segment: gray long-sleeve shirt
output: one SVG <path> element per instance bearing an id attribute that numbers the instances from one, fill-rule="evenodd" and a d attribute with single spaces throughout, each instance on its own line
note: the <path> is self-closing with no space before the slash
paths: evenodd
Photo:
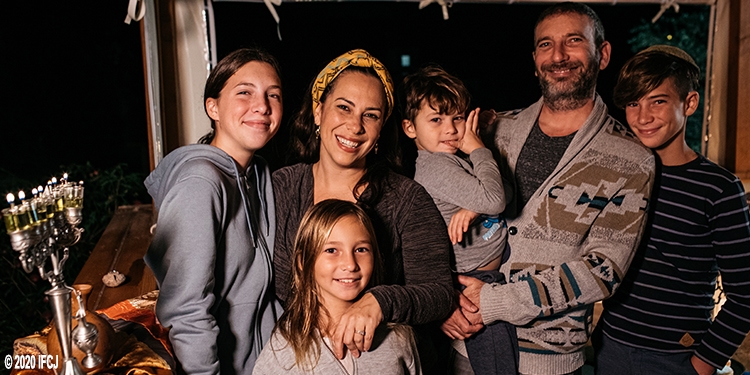
<path id="1" fill-rule="evenodd" d="M 463 208 L 481 214 L 472 224 L 464 236 L 464 240 L 453 246 L 457 272 L 462 273 L 474 270 L 487 264 L 501 255 L 505 247 L 507 236 L 507 230 L 497 216 L 505 209 L 506 201 L 501 176 L 497 165 L 490 150 L 486 148 L 480 148 L 473 151 L 469 156 L 471 163 L 453 154 L 445 153 L 433 153 L 420 149 L 416 163 L 415 180 L 423 186 L 432 197 L 447 225 L 458 211 Z"/>

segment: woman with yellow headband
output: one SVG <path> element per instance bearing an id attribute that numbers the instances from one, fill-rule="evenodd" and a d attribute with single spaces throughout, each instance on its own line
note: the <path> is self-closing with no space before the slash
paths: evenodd
<path id="1" fill-rule="evenodd" d="M 431 336 L 435 331 L 435 339 L 440 338 L 437 326 L 428 328 L 426 324 L 442 320 L 450 313 L 455 301 L 449 265 L 450 243 L 444 223 L 431 198 L 419 184 L 390 170 L 392 166 L 398 167 L 397 126 L 387 120 L 394 105 L 392 80 L 382 63 L 363 50 L 353 50 L 336 58 L 324 68 L 313 82 L 304 104 L 292 126 L 290 156 L 302 162 L 280 169 L 273 174 L 277 216 L 277 226 L 274 256 L 276 294 L 282 302 L 290 298 L 292 259 L 293 242 L 303 216 L 313 204 L 332 198 L 355 202 L 364 209 L 372 219 L 384 265 L 383 283 L 370 289 L 342 315 L 336 326 L 323 333 L 329 335 L 336 357 L 343 359 L 346 347 L 353 357 L 372 348 L 376 329 L 383 321 L 415 325 L 424 372 L 438 360 Z M 336 280 L 346 287 L 347 280 Z"/>

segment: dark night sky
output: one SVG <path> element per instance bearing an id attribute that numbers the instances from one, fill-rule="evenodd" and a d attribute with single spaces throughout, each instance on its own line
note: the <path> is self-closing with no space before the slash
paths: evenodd
<path id="1" fill-rule="evenodd" d="M 0 178 L 10 178 L 15 175 L 25 178 L 34 178 L 59 172 L 59 166 L 90 161 L 96 166 L 104 167 L 124 162 L 137 170 L 148 169 L 148 155 L 139 25 L 124 25 L 128 0 L 37 1 L 39 0 L 3 2 L 5 17 L 0 30 L 4 60 L 0 74 L 0 85 L 3 94 L 0 145 Z"/>
<path id="2" fill-rule="evenodd" d="M 0 34 L 5 57 L 0 77 L 3 94 L 0 145 L 0 179 L 15 175 L 23 177 L 57 172 L 60 165 L 90 161 L 96 166 L 106 167 L 122 162 L 128 163 L 133 171 L 148 172 L 147 132 L 139 26 L 124 24 L 128 0 L 105 0 L 49 1 L 27 0 L 4 3 L 5 18 Z M 238 47 L 257 44 L 274 53 L 282 64 L 285 102 L 284 124 L 291 119 L 309 82 L 329 60 L 349 49 L 364 48 L 384 62 L 396 81 L 425 63 L 434 62 L 465 81 L 474 98 L 474 105 L 484 108 L 509 109 L 526 106 L 540 96 L 531 58 L 533 25 L 544 5 L 455 3 L 449 10 L 450 19 L 444 22 L 439 5 L 433 4 L 420 11 L 417 2 L 285 3 L 277 9 L 280 16 L 283 41 L 278 41 L 275 22 L 263 3 L 215 2 L 217 49 L 220 58 Z M 608 103 L 618 68 L 633 54 L 627 44 L 628 30 L 643 18 L 649 19 L 658 11 L 659 5 L 591 5 L 601 17 L 613 48 L 612 63 L 599 77 L 599 91 Z M 402 68 L 399 61 L 404 54 L 411 55 L 411 68 Z"/>

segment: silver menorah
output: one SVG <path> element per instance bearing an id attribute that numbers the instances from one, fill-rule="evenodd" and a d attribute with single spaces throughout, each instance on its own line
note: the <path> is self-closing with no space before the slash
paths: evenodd
<path id="1" fill-rule="evenodd" d="M 44 293 L 49 297 L 53 313 L 63 359 L 62 365 L 57 369 L 59 375 L 84 375 L 83 371 L 72 353 L 72 340 L 74 336 L 76 344 L 87 355 L 83 360 L 85 368 L 92 368 L 101 364 L 101 359 L 93 353 L 98 341 L 98 333 L 95 325 L 86 323 L 84 306 L 81 306 L 76 317 L 80 323 L 72 332 L 71 301 L 71 294 L 74 290 L 65 284 L 63 273 L 63 267 L 69 255 L 69 248 L 80 240 L 83 229 L 78 227 L 82 220 L 83 196 L 83 182 L 67 182 L 67 173 L 59 183 L 54 177 L 45 188 L 41 186 L 32 190 L 32 197 L 27 200 L 23 191 L 19 192 L 20 205 L 12 194 L 6 196 L 10 207 L 2 210 L 3 217 L 10 240 L 12 248 L 19 253 L 19 259 L 25 272 L 30 273 L 37 269 L 42 278 L 49 281 L 52 288 Z"/>

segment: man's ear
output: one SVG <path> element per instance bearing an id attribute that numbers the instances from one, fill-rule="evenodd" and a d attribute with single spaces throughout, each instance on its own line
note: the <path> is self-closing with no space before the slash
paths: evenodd
<path id="1" fill-rule="evenodd" d="M 403 119 L 405 120 L 402 120 L 402 127 L 404 132 L 409 138 L 414 139 L 416 138 L 416 131 L 415 126 L 413 122 L 407 119 Z"/>
<path id="2" fill-rule="evenodd" d="M 219 121 L 219 114 L 217 102 L 217 99 L 213 98 L 207 98 L 205 103 L 206 107 L 206 111 L 208 115 L 211 119 L 215 121 Z"/>
<path id="3" fill-rule="evenodd" d="M 611 53 L 611 44 L 607 41 L 603 41 L 600 51 L 601 56 L 599 64 L 600 64 L 600 70 L 604 70 L 608 65 L 610 61 Z"/>
<path id="4" fill-rule="evenodd" d="M 695 113 L 698 107 L 699 103 L 699 93 L 695 91 L 692 91 L 688 93 L 686 98 L 684 102 L 685 104 L 685 115 L 690 116 Z"/>

